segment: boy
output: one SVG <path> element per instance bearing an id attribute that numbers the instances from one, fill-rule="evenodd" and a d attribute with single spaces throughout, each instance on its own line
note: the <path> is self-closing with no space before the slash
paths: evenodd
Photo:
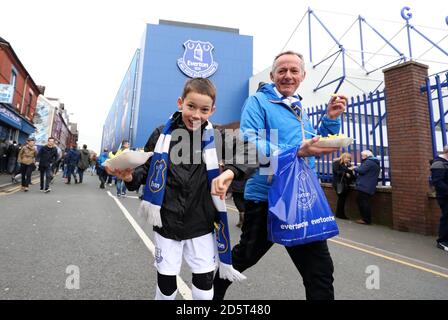
<path id="1" fill-rule="evenodd" d="M 215 267 L 215 253 L 214 224 L 217 220 L 216 202 L 222 201 L 225 210 L 224 198 L 228 188 L 234 178 L 242 179 L 254 166 L 226 164 L 222 173 L 217 175 L 218 163 L 212 127 L 208 120 L 215 110 L 216 89 L 209 80 L 201 78 L 187 80 L 182 95 L 177 102 L 180 112 L 174 113 L 166 125 L 155 130 L 150 137 L 145 147 L 145 151 L 154 151 L 152 158 L 144 165 L 133 170 L 111 170 L 107 167 L 108 172 L 125 181 L 128 189 L 133 191 L 146 182 L 142 206 L 149 216 L 148 220 L 154 225 L 156 248 L 157 287 L 156 300 L 174 300 L 177 292 L 176 276 L 180 271 L 183 256 L 192 270 L 192 299 L 210 300 L 213 296 L 213 279 Z M 227 222 L 227 218 L 219 223 L 225 230 Z M 245 277 L 238 273 L 232 278 L 238 280 Z M 230 255 L 230 244 L 227 240 L 226 245 L 227 251 Z M 231 261 L 223 264 L 231 268 Z M 211 179 L 213 171 L 217 177 Z M 215 161 L 209 160 L 211 154 Z M 219 215 L 223 211 L 221 205 Z M 211 194 L 219 197 L 212 198 Z M 197 135 L 200 139 L 197 144 Z"/>

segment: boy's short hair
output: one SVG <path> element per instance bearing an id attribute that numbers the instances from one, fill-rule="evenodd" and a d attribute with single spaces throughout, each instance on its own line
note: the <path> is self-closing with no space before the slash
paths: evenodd
<path id="1" fill-rule="evenodd" d="M 213 101 L 213 105 L 215 104 L 216 98 L 216 89 L 212 82 L 209 80 L 205 78 L 194 78 L 187 80 L 184 86 L 183 92 L 182 95 L 182 99 L 185 99 L 187 95 L 191 92 L 199 93 L 200 94 L 209 96 Z"/>

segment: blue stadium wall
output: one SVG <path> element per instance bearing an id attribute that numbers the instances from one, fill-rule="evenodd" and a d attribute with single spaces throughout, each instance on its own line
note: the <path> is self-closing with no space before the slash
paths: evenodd
<path id="1" fill-rule="evenodd" d="M 208 78 L 215 84 L 217 91 L 216 111 L 210 120 L 215 124 L 226 124 L 239 120 L 242 106 L 248 95 L 249 79 L 252 75 L 253 61 L 253 36 L 240 35 L 238 30 L 225 28 L 160 21 L 158 25 L 148 24 L 144 33 L 140 50 L 140 55 L 136 85 L 136 95 L 131 118 L 130 133 L 132 147 L 140 147 L 144 146 L 149 136 L 155 128 L 165 123 L 170 115 L 177 110 L 177 99 L 181 94 L 185 82 L 189 77 L 182 72 L 177 63 L 178 59 L 182 58 L 185 50 L 184 43 L 189 40 L 206 42 L 210 42 L 214 47 L 212 51 L 213 59 L 218 65 L 216 72 Z"/>
<path id="2" fill-rule="evenodd" d="M 107 148 L 110 152 L 120 148 L 122 140 L 130 140 L 131 134 L 132 110 L 135 110 L 135 90 L 137 82 L 137 74 L 138 64 L 140 57 L 140 50 L 137 49 L 116 95 L 104 124 L 103 128 L 101 150 Z"/>

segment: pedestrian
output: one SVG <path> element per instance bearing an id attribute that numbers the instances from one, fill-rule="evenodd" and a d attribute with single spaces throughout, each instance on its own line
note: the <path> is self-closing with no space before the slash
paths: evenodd
<path id="1" fill-rule="evenodd" d="M 100 181 L 100 189 L 104 189 L 109 175 L 105 169 L 104 165 L 106 160 L 108 160 L 108 149 L 104 147 L 103 151 L 97 159 L 96 170 L 97 173 Z"/>
<path id="2" fill-rule="evenodd" d="M 107 170 L 125 181 L 129 190 L 133 191 L 146 182 L 148 176 L 141 208 L 147 212 L 154 226 L 155 235 L 157 279 L 156 300 L 174 300 L 177 292 L 176 276 L 180 271 L 183 256 L 192 270 L 192 299 L 209 300 L 213 297 L 213 277 L 215 269 L 215 249 L 214 222 L 217 222 L 217 211 L 213 202 L 220 204 L 219 216 L 226 215 L 223 211 L 225 207 L 224 196 L 232 180 L 243 177 L 250 167 L 243 165 L 234 165 L 227 162 L 223 172 L 219 175 L 216 147 L 214 141 L 215 133 L 211 124 L 208 120 L 215 110 L 216 89 L 209 79 L 202 78 L 193 78 L 186 82 L 182 95 L 178 100 L 178 106 L 181 112 L 175 112 L 165 126 L 159 127 L 150 135 L 145 151 L 154 151 L 154 156 L 143 165 L 133 170 Z M 220 232 L 228 233 L 227 218 L 219 221 Z M 243 276 L 234 271 L 230 264 L 226 264 L 233 278 Z M 201 144 L 193 141 L 198 135 L 206 140 Z M 171 135 L 182 136 L 182 139 L 171 139 Z M 225 264 L 221 259 L 220 252 L 220 264 Z M 212 197 L 211 193 L 220 197 Z M 166 146 L 166 150 L 160 146 Z"/>
<path id="3" fill-rule="evenodd" d="M 116 177 L 112 175 L 108 175 L 108 179 L 107 182 L 110 188 L 112 185 L 112 183 L 113 181 L 116 187 Z M 118 150 L 113 150 L 108 153 L 108 159 L 113 159 L 115 156 Z"/>
<path id="4" fill-rule="evenodd" d="M 66 184 L 71 184 L 71 176 L 73 175 L 75 183 L 75 184 L 79 183 L 76 175 L 76 171 L 75 171 L 80 158 L 80 153 L 78 149 L 76 144 L 73 144 L 71 149 L 68 152 L 65 157 L 65 161 L 67 168 L 67 180 Z"/>
<path id="5" fill-rule="evenodd" d="M 361 152 L 361 164 L 359 167 L 353 166 L 352 169 L 354 170 L 356 178 L 357 202 L 361 218 L 361 219 L 356 220 L 356 223 L 370 225 L 372 218 L 371 210 L 369 200 L 375 194 L 378 181 L 378 177 L 380 172 L 380 163 L 370 150 L 365 150 Z"/>
<path id="6" fill-rule="evenodd" d="M 29 186 L 31 181 L 31 177 L 34 165 L 36 161 L 37 151 L 35 145 L 35 138 L 29 137 L 26 142 L 26 145 L 22 147 L 19 152 L 18 159 L 19 164 L 20 162 L 21 182 L 21 190 L 26 192 L 29 190 Z"/>
<path id="7" fill-rule="evenodd" d="M 18 154 L 20 149 L 19 146 L 15 140 L 14 140 L 12 144 L 9 145 L 7 152 L 7 159 L 8 157 L 7 164 L 7 172 L 12 175 L 15 176 L 16 172 Z"/>
<path id="8" fill-rule="evenodd" d="M 96 167 L 97 159 L 97 155 L 96 153 L 92 153 L 90 156 L 89 163 L 91 176 L 94 176 L 92 175 L 96 174 Z"/>
<path id="9" fill-rule="evenodd" d="M 49 187 L 52 177 L 52 165 L 56 162 L 57 158 L 57 150 L 55 146 L 55 140 L 53 137 L 49 137 L 45 146 L 41 147 L 38 153 L 39 164 L 40 178 L 40 190 L 46 193 L 50 192 L 51 190 Z"/>
<path id="10" fill-rule="evenodd" d="M 65 184 L 68 180 L 67 175 L 68 177 L 68 175 L 67 156 L 70 151 L 70 148 L 68 147 L 66 147 L 63 153 L 61 160 L 61 164 L 63 172 L 62 178 Z"/>
<path id="11" fill-rule="evenodd" d="M 116 183 L 117 197 L 126 197 L 126 186 L 122 179 L 117 178 L 116 176 Z M 112 159 L 118 156 L 124 152 L 130 151 L 129 147 L 130 149 L 129 141 L 127 140 L 123 140 L 121 144 L 121 148 L 119 149 L 112 155 L 108 158 Z"/>
<path id="12" fill-rule="evenodd" d="M 339 157 L 334 159 L 332 164 L 333 174 L 333 179 L 332 184 L 338 198 L 337 203 L 337 207 L 335 216 L 338 218 L 347 220 L 348 218 L 345 213 L 345 203 L 349 193 L 349 186 L 355 179 L 353 170 L 351 168 L 351 155 L 348 153 L 344 153 Z"/>
<path id="13" fill-rule="evenodd" d="M 430 168 L 431 170 L 431 177 L 432 183 L 435 188 L 436 192 L 437 201 L 441 210 L 441 214 L 438 233 L 438 237 L 436 241 L 437 247 L 443 250 L 448 251 L 448 144 L 443 149 L 443 153 L 436 157 L 433 161 Z"/>
<path id="14" fill-rule="evenodd" d="M 54 177 L 58 172 L 60 167 L 63 156 L 63 153 L 61 149 L 58 145 L 56 145 L 57 153 L 57 159 L 53 166 L 52 179 L 53 182 Z"/>
<path id="15" fill-rule="evenodd" d="M 79 183 L 81 183 L 83 182 L 83 178 L 84 172 L 89 166 L 90 151 L 87 149 L 87 145 L 85 144 L 84 144 L 82 149 L 80 152 L 80 157 L 77 166 L 79 178 Z"/>
<path id="16" fill-rule="evenodd" d="M 256 94 L 249 97 L 243 106 L 240 124 L 241 134 L 245 140 L 255 142 L 259 149 L 260 168 L 246 183 L 244 196 L 245 200 L 245 210 L 240 241 L 232 250 L 232 259 L 234 268 L 241 272 L 256 264 L 273 245 L 268 239 L 267 217 L 268 213 L 268 194 L 271 183 L 270 176 L 265 174 L 263 165 L 268 162 L 271 154 L 295 146 L 299 147 L 298 157 L 308 157 L 308 164 L 313 170 L 315 157 L 334 152 L 339 148 L 324 148 L 312 145 L 320 139 L 314 136 L 314 129 L 300 102 L 301 98 L 295 93 L 306 75 L 303 56 L 297 52 L 288 51 L 280 54 L 275 57 L 270 74 L 273 83 L 261 83 Z M 285 247 L 293 262 L 303 279 L 307 299 L 334 299 L 333 278 L 333 263 L 325 240 L 301 245 Z M 316 133 L 325 136 L 329 134 L 337 134 L 340 129 L 340 116 L 345 109 L 347 98 L 341 95 L 335 95 L 330 100 L 325 114 L 322 119 Z M 217 271 L 214 283 L 215 292 L 214 300 L 222 300 L 231 282 L 220 278 Z M 302 134 L 302 121 L 305 132 L 305 138 Z M 277 139 L 271 138 L 275 135 Z"/>
<path id="17" fill-rule="evenodd" d="M 0 173 L 3 173 L 7 171 L 7 156 L 8 146 L 7 142 L 3 139 L 0 139 Z"/>

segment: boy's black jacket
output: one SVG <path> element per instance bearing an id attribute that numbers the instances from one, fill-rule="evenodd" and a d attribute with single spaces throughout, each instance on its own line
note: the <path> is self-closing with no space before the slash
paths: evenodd
<path id="1" fill-rule="evenodd" d="M 206 165 L 202 160 L 200 164 L 192 164 L 193 156 L 196 152 L 196 157 L 202 153 L 202 149 L 194 150 L 192 132 L 190 132 L 190 142 L 188 147 L 190 151 L 190 164 L 173 164 L 170 155 L 164 199 L 161 209 L 162 228 L 153 227 L 159 234 L 166 238 L 177 240 L 183 240 L 195 238 L 213 232 L 214 224 L 217 220 L 217 212 L 212 201 L 208 184 Z M 226 159 L 224 169 L 231 169 L 235 175 L 234 180 L 242 180 L 249 177 L 257 168 L 257 164 L 233 164 L 233 159 Z M 135 169 L 132 182 L 126 183 L 127 188 L 131 191 L 135 190 L 146 181 L 151 158 L 145 164 Z M 225 137 L 224 130 L 215 130 L 215 135 L 220 134 L 226 143 L 222 143 L 222 150 L 217 150 L 219 160 L 222 155 L 228 155 L 224 149 L 229 147 L 235 150 L 236 138 Z M 153 151 L 164 126 L 160 126 L 152 133 L 145 146 L 145 152 Z M 187 130 L 182 121 L 181 112 L 173 116 L 173 129 L 183 129 Z M 177 151 L 182 150 L 178 144 L 189 143 L 172 139 L 170 146 L 170 152 L 175 145 Z M 247 160 L 247 144 L 244 149 Z M 204 131 L 205 123 L 200 130 Z"/>

